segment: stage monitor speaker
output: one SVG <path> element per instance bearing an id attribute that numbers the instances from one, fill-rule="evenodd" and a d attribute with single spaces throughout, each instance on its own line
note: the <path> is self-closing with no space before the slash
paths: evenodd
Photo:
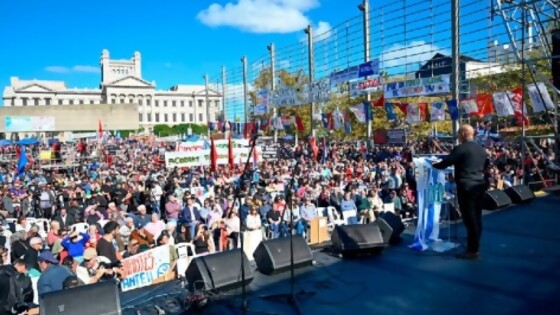
<path id="1" fill-rule="evenodd" d="M 534 193 L 528 186 L 524 185 L 517 185 L 519 186 L 514 186 L 510 187 L 505 190 L 506 194 L 510 197 L 511 201 L 516 204 L 527 204 L 532 202 L 535 197 Z"/>
<path id="2" fill-rule="evenodd" d="M 245 254 L 239 249 L 235 249 L 194 258 L 189 265 L 185 274 L 188 283 L 189 291 L 194 292 L 200 290 L 219 292 L 223 292 L 234 289 L 240 288 L 243 284 L 241 277 L 241 262 L 240 255 L 243 255 L 245 275 L 245 285 L 250 284 L 254 277 L 250 264 Z"/>
<path id="3" fill-rule="evenodd" d="M 483 201 L 482 208 L 485 210 L 495 210 L 503 208 L 511 204 L 513 202 L 508 195 L 504 191 L 500 190 L 491 190 L 484 193 L 482 203 Z"/>
<path id="4" fill-rule="evenodd" d="M 117 281 L 105 281 L 97 283 L 48 293 L 40 296 L 40 315 L 73 315 L 77 314 L 84 315 L 120 315 L 121 311 L 119 287 Z M 88 303 L 84 306 L 84 301 L 90 301 L 94 303 Z"/>
<path id="5" fill-rule="evenodd" d="M 560 90 L 560 29 L 555 29 L 551 31 L 552 47 L 552 71 L 553 83 L 556 88 Z"/>
<path id="6" fill-rule="evenodd" d="M 331 240 L 334 251 L 346 255 L 373 253 L 381 252 L 384 246 L 383 236 L 378 224 L 374 223 L 370 224 L 337 225 L 331 235 Z"/>
<path id="7" fill-rule="evenodd" d="M 271 275 L 283 272 L 289 270 L 291 264 L 290 241 L 290 237 L 283 237 L 270 240 L 262 241 L 254 251 L 253 256 L 258 269 L 262 273 L 266 275 Z M 293 236 L 293 254 L 294 268 L 301 268 L 307 266 L 311 266 L 313 262 L 313 256 L 309 246 L 303 237 L 298 235 L 299 236 Z"/>
<path id="8" fill-rule="evenodd" d="M 405 226 L 402 221 L 401 217 L 391 212 L 382 212 L 376 220 L 382 235 L 383 240 L 385 244 L 395 244 L 399 243 L 401 239 L 401 234 L 405 231 Z"/>

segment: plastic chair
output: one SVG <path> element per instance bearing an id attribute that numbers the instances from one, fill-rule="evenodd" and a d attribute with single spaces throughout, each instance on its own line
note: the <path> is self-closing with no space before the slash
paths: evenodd
<path id="1" fill-rule="evenodd" d="M 354 217 L 358 218 L 357 211 L 358 210 L 351 210 L 347 211 L 342 211 L 342 215 L 345 223 L 343 224 L 349 224 L 348 220 L 353 217 Z"/>
<path id="2" fill-rule="evenodd" d="M 40 218 L 42 219 L 36 219 L 35 224 L 36 225 L 38 226 L 40 230 L 47 233 L 50 232 L 50 221 L 46 219 Z"/>
<path id="3" fill-rule="evenodd" d="M 87 223 L 83 223 L 77 223 L 71 226 L 71 231 L 81 233 L 87 233 L 89 229 L 89 225 Z"/>
<path id="4" fill-rule="evenodd" d="M 109 220 L 105 220 L 106 219 L 102 220 L 99 220 L 98 223 L 101 228 L 102 228 L 106 225 L 105 224 L 109 222 Z"/>
<path id="5" fill-rule="evenodd" d="M 335 208 L 331 206 L 328 207 L 327 208 L 327 212 L 329 221 L 328 226 L 330 231 L 331 231 L 335 228 L 334 227 L 338 225 L 343 225 L 347 222 L 343 219 Z"/>

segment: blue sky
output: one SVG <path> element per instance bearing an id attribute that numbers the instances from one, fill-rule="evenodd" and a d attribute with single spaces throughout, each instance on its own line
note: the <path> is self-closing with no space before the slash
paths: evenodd
<path id="1" fill-rule="evenodd" d="M 240 56 L 247 55 L 250 63 L 268 54 L 266 46 L 273 41 L 279 49 L 302 41 L 304 27 L 311 23 L 316 29 L 316 34 L 323 32 L 344 34 L 345 27 L 354 32 L 353 37 L 361 37 L 359 18 L 345 24 L 343 22 L 360 14 L 357 7 L 361 0 L 169 0 L 165 1 L 129 0 L 40 1 L 36 0 L 0 0 L 0 38 L 4 46 L 0 50 L 0 86 L 8 86 L 11 75 L 25 79 L 64 80 L 68 87 L 93 88 L 99 85 L 99 58 L 103 49 L 109 49 L 111 59 L 130 59 L 135 51 L 141 51 L 143 78 L 150 81 L 155 80 L 158 89 L 166 89 L 176 84 L 203 84 L 203 75 L 207 72 L 213 81 L 219 77 L 222 65 L 232 70 L 241 67 Z M 432 28 L 420 28 L 425 16 L 435 14 L 448 21 L 449 0 L 433 0 L 433 6 L 429 1 L 413 0 L 407 2 L 412 4 L 406 15 L 417 24 L 403 20 L 402 1 L 382 0 L 372 2 L 372 58 L 384 51 L 393 61 L 393 67 L 399 67 L 397 60 L 404 51 L 413 56 L 405 61 L 414 68 L 439 51 L 450 51 L 449 28 L 445 23 L 434 22 Z M 338 38 L 336 44 L 328 43 L 316 48 L 316 67 L 320 77 L 333 71 L 333 55 L 344 49 L 344 39 Z M 363 53 L 359 51 L 360 44 L 346 43 L 355 47 L 347 61 L 336 62 L 336 67 L 344 67 L 346 63 L 358 64 L 363 58 Z M 398 35 L 391 35 L 387 29 L 382 45 L 379 31 L 381 6 L 385 8 L 384 24 Z M 480 34 L 469 36 L 482 38 L 475 49 L 480 52 L 487 40 L 483 23 Z M 488 5 L 487 1 L 472 2 L 468 11 L 482 10 Z M 291 60 L 277 60 L 277 64 L 284 62 L 298 68 L 295 59 L 307 60 L 296 53 Z M 398 33 L 398 28 L 408 23 L 407 38 Z M 234 112 L 242 117 L 242 107 L 236 102 Z M 416 10 L 421 16 L 413 17 Z"/>

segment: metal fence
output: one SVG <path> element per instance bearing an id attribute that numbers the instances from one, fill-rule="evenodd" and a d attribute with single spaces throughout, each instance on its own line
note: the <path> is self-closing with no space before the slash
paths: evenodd
<path id="1" fill-rule="evenodd" d="M 210 77 L 209 87 L 223 93 L 224 120 L 244 122 L 253 120 L 252 109 L 255 101 L 251 94 L 262 88 L 273 90 L 288 79 L 300 82 L 327 78 L 334 72 L 372 60 L 377 59 L 384 80 L 396 81 L 418 77 L 421 71 L 429 71 L 435 74 L 453 66 L 448 62 L 456 56 L 457 92 L 463 99 L 488 86 L 473 86 L 472 78 L 489 76 L 506 67 L 522 67 L 528 67 L 529 71 L 524 83 L 546 82 L 556 98 L 558 91 L 549 81 L 550 76 L 537 64 L 542 61 L 550 65 L 551 59 L 550 31 L 558 26 L 559 16 L 558 2 L 550 0 L 462 0 L 396 0 L 389 2 L 380 2 L 370 6 L 369 1 L 358 3 L 349 0 L 342 5 L 359 5 L 355 16 L 343 21 L 321 34 L 317 34 L 311 26 L 304 30 L 307 39 L 282 47 L 276 47 L 273 43 L 263 48 L 261 56 L 242 56 L 238 64 L 225 66 Z M 294 109 L 286 108 L 274 108 L 266 115 L 275 116 Z M 495 90 L 513 88 L 497 81 L 497 86 L 490 86 Z M 320 112 L 324 104 L 311 104 L 313 113 Z M 465 62 L 470 62 L 473 67 L 464 67 Z M 443 99 L 453 98 L 453 95 L 445 95 Z M 454 39 L 457 47 L 454 55 Z M 439 61 L 433 58 L 441 54 Z"/>

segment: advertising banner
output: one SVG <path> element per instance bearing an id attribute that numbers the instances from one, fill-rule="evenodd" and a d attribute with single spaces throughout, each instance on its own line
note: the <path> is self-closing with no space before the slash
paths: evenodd
<path id="1" fill-rule="evenodd" d="M 122 264 L 127 276 L 121 283 L 121 289 L 124 292 L 159 283 L 164 282 L 166 278 L 166 274 L 170 271 L 171 264 L 170 245 L 165 245 L 163 246 L 159 246 L 128 258 L 122 259 Z"/>
<path id="2" fill-rule="evenodd" d="M 388 83 L 384 85 L 384 97 L 387 99 L 403 97 L 424 96 L 448 93 L 450 93 L 450 74 L 426 78 L 422 78 L 397 82 Z"/>
<path id="3" fill-rule="evenodd" d="M 32 132 L 51 131 L 55 131 L 55 121 L 54 117 L 46 116 L 5 116 L 5 127 L 7 132 Z"/>
<path id="4" fill-rule="evenodd" d="M 382 78 L 374 78 L 372 79 L 368 79 L 354 82 L 350 82 L 350 96 L 355 97 L 373 92 L 381 91 L 382 85 Z"/>
<path id="5" fill-rule="evenodd" d="M 185 167 L 189 167 L 210 166 L 210 150 L 199 150 L 197 151 L 187 151 L 169 152 L 165 152 L 165 164 L 167 168 L 173 168 L 177 167 L 180 168 Z"/>

